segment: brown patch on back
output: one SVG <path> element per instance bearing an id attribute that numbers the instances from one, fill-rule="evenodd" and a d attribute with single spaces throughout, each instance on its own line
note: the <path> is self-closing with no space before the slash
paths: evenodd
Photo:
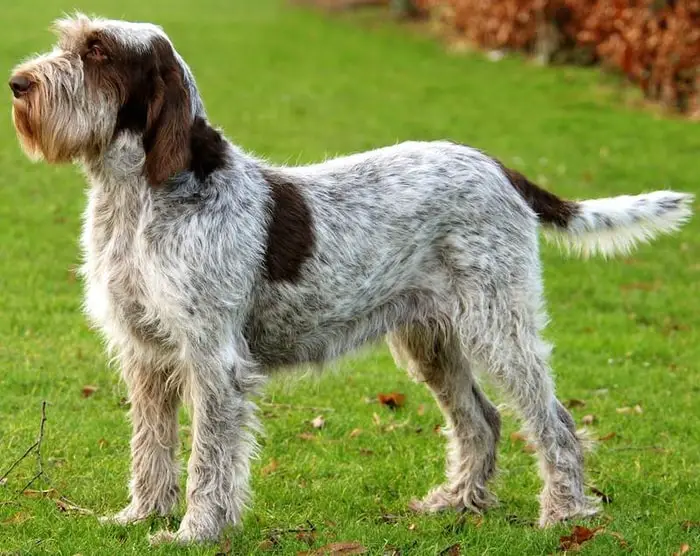
<path id="1" fill-rule="evenodd" d="M 311 212 L 298 187 L 287 179 L 268 170 L 263 170 L 263 176 L 270 187 L 272 206 L 264 261 L 266 276 L 271 282 L 281 281 L 294 282 L 299 279 L 303 264 L 312 254 L 315 242 L 312 218 Z"/>
<path id="2" fill-rule="evenodd" d="M 578 212 L 578 205 L 574 202 L 564 200 L 534 184 L 518 171 L 507 168 L 500 162 L 495 160 L 504 172 L 513 186 L 521 195 L 532 209 L 533 209 L 542 223 L 550 224 L 560 228 L 566 228 L 569 222 Z"/>

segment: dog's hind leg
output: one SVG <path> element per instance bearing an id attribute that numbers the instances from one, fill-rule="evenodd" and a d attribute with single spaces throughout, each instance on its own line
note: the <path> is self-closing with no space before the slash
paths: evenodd
<path id="1" fill-rule="evenodd" d="M 389 344 L 397 363 L 406 365 L 408 370 L 418 380 L 426 383 L 443 412 L 447 423 L 448 448 L 445 483 L 435 488 L 422 500 L 411 502 L 413 510 L 424 512 L 434 512 L 449 508 L 480 512 L 495 504 L 497 499 L 488 491 L 487 484 L 495 471 L 497 445 L 500 434 L 500 417 L 496 408 L 481 391 L 472 374 L 471 369 L 455 333 L 418 326 L 413 326 L 390 334 Z"/>
<path id="2" fill-rule="evenodd" d="M 481 298 L 472 297 L 474 309 L 465 321 L 463 342 L 473 358 L 492 375 L 512 401 L 524 422 L 526 431 L 536 446 L 544 488 L 540 496 L 541 511 L 539 523 L 543 527 L 572 517 L 592 515 L 598 510 L 592 500 L 584 495 L 584 473 L 582 444 L 576 433 L 574 420 L 556 397 L 548 360 L 551 347 L 540 338 L 540 330 L 545 323 L 539 278 L 520 280 L 513 275 L 511 283 L 514 287 L 486 288 L 481 290 Z M 529 283 L 525 288 L 515 286 Z"/>

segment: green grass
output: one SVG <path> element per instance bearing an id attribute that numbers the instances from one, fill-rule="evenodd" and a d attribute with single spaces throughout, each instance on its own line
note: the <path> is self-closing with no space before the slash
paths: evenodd
<path id="1" fill-rule="evenodd" d="M 516 58 L 492 64 L 479 55 L 447 55 L 438 43 L 395 26 L 349 17 L 334 18 L 285 6 L 281 1 L 167 0 L 78 1 L 76 6 L 53 0 L 3 4 L 0 61 L 6 72 L 20 59 L 51 44 L 47 23 L 74 7 L 115 17 L 156 21 L 164 26 L 197 75 L 210 117 L 234 141 L 277 162 L 305 162 L 409 139 L 451 138 L 483 148 L 564 196 L 587 198 L 668 187 L 697 193 L 698 125 L 633 110 L 618 102 L 619 93 L 596 72 L 571 68 L 539 68 Z M 464 554 L 537 554 L 554 552 L 570 524 L 543 531 L 533 528 L 540 485 L 532 459 L 509 435 L 518 425 L 508 412 L 500 448 L 500 473 L 493 485 L 502 503 L 481 520 L 450 514 L 419 518 L 406 511 L 407 502 L 442 480 L 443 440 L 433 429 L 442 419 L 426 391 L 395 368 L 384 346 L 345 359 L 336 371 L 317 377 L 275 378 L 265 390 L 263 450 L 254 470 L 255 499 L 242 530 L 228 535 L 232 554 L 253 554 L 272 535 L 280 542 L 271 549 L 282 555 L 310 549 L 292 530 L 309 522 L 317 528 L 313 548 L 335 541 L 358 541 L 378 555 L 390 544 L 406 554 L 435 554 L 458 542 Z M 587 414 L 595 415 L 594 436 L 616 434 L 587 459 L 589 478 L 614 499 L 592 523 L 621 534 L 634 554 L 673 554 L 684 543 L 700 548 L 700 527 L 682 524 L 700 520 L 700 392 L 700 220 L 696 219 L 677 237 L 662 239 L 623 260 L 573 261 L 544 246 L 545 277 L 552 322 L 547 335 L 556 345 L 553 361 L 560 398 L 585 400 L 585 407 L 572 409 L 578 422 Z M 19 151 L 10 122 L 9 94 L 0 117 L 0 473 L 36 439 L 42 399 L 49 402 L 43 450 L 45 470 L 56 490 L 99 515 L 116 511 L 127 502 L 129 426 L 120 400 L 126 393 L 81 314 L 81 286 L 74 278 L 84 181 L 74 168 L 29 164 Z M 28 457 L 0 488 L 0 552 L 40 554 L 141 554 L 148 551 L 147 532 L 178 521 L 157 520 L 128 528 L 99 527 L 94 517 L 59 511 L 54 500 L 15 494 L 34 475 L 34 460 Z M 622 550 L 618 540 L 606 532 L 583 545 L 583 554 L 611 554 Z M 364 400 L 392 390 L 407 394 L 406 406 L 394 412 Z M 214 554 L 216 546 L 189 548 L 160 547 L 154 554 Z M 314 432 L 308 422 L 320 412 L 326 417 L 326 429 Z M 615 409 L 638 404 L 644 413 L 620 414 Z M 80 395 L 86 383 L 99 387 L 91 398 Z M 186 457 L 189 428 L 182 430 Z M 329 407 L 332 411 L 306 410 L 305 406 Z"/>

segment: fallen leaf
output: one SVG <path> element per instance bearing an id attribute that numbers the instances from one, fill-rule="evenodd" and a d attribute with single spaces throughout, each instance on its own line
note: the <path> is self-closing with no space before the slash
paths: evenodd
<path id="1" fill-rule="evenodd" d="M 535 445 L 529 442 L 527 436 L 523 433 L 518 431 L 514 431 L 516 432 L 511 433 L 510 438 L 513 443 L 524 443 L 522 450 L 527 453 L 535 453 L 536 449 Z"/>
<path id="2" fill-rule="evenodd" d="M 595 487 L 591 487 L 590 489 L 596 496 L 600 498 L 603 503 L 606 504 L 612 503 L 612 497 L 611 497 L 605 493 Z"/>
<path id="3" fill-rule="evenodd" d="M 405 404 L 405 395 L 397 392 L 393 392 L 388 394 L 384 394 L 380 393 L 377 397 L 380 404 L 387 406 L 391 409 L 395 409 L 401 407 Z"/>
<path id="4" fill-rule="evenodd" d="M 216 556 L 226 556 L 230 554 L 231 554 L 231 542 L 229 538 L 225 538 L 221 543 L 217 552 Z"/>
<path id="5" fill-rule="evenodd" d="M 25 522 L 32 517 L 26 512 L 21 511 L 14 514 L 8 518 L 0 522 L 3 525 L 18 525 Z"/>
<path id="6" fill-rule="evenodd" d="M 633 407 L 625 407 L 617 408 L 616 411 L 619 414 L 630 414 L 635 413 L 640 414 L 644 413 L 642 407 L 638 404 Z"/>
<path id="7" fill-rule="evenodd" d="M 32 498 L 41 498 L 45 497 L 50 498 L 56 498 L 60 495 L 57 490 L 52 488 L 45 490 L 41 490 L 27 489 L 23 491 L 22 495 Z"/>
<path id="8" fill-rule="evenodd" d="M 54 500 L 57 507 L 60 511 L 67 512 L 74 512 L 82 514 L 89 515 L 94 514 L 91 510 L 84 508 L 78 506 L 70 502 L 66 498 L 61 497 Z"/>
<path id="9" fill-rule="evenodd" d="M 271 538 L 267 538 L 269 539 L 265 539 L 258 544 L 258 550 L 263 551 L 268 551 L 274 549 L 277 544 L 276 540 L 275 540 Z"/>
<path id="10" fill-rule="evenodd" d="M 511 441 L 515 443 L 520 442 L 527 442 L 527 437 L 522 432 L 516 431 L 511 433 L 510 437 Z"/>
<path id="11" fill-rule="evenodd" d="M 568 408 L 570 409 L 583 407 L 587 404 L 584 400 L 571 398 L 564 405 Z"/>
<path id="12" fill-rule="evenodd" d="M 689 552 L 690 550 L 690 545 L 687 543 L 683 543 L 678 551 L 674 553 L 674 556 L 680 556 Z"/>
<path id="13" fill-rule="evenodd" d="M 346 555 L 363 554 L 367 552 L 367 549 L 359 543 L 355 542 L 338 542 L 329 544 L 317 549 L 314 551 L 306 554 L 317 556 L 326 555 L 331 556 L 339 556 Z"/>
<path id="14" fill-rule="evenodd" d="M 433 428 L 433 432 L 437 434 L 440 434 L 442 429 L 441 424 L 436 424 Z"/>
<path id="15" fill-rule="evenodd" d="M 461 552 L 461 548 L 459 543 L 457 543 L 443 550 L 439 553 L 442 556 L 460 556 Z"/>
<path id="16" fill-rule="evenodd" d="M 700 521 L 693 521 L 687 520 L 683 522 L 682 521 L 681 527 L 688 531 L 695 528 L 700 528 Z"/>
<path id="17" fill-rule="evenodd" d="M 621 285 L 620 288 L 621 291 L 626 292 L 636 290 L 644 291 L 648 292 L 655 291 L 661 288 L 662 283 L 659 281 L 652 283 L 639 282 Z"/>
<path id="18" fill-rule="evenodd" d="M 584 416 L 583 417 L 581 421 L 583 425 L 591 425 L 596 421 L 596 417 L 592 414 L 589 414 Z"/>
<path id="19" fill-rule="evenodd" d="M 88 385 L 84 385 L 82 389 L 82 396 L 85 398 L 91 397 L 98 390 L 98 386 Z"/>
<path id="20" fill-rule="evenodd" d="M 0 479 L 0 486 L 4 486 L 7 482 L 7 478 L 6 477 L 2 477 L 4 478 Z"/>
<path id="21" fill-rule="evenodd" d="M 415 523 L 411 523 L 408 527 L 408 530 L 413 531 L 417 528 L 417 525 Z"/>
<path id="22" fill-rule="evenodd" d="M 296 539 L 310 546 L 314 544 L 316 540 L 316 533 L 313 531 L 301 531 L 296 535 Z"/>
<path id="23" fill-rule="evenodd" d="M 318 416 L 314 418 L 311 422 L 311 425 L 316 429 L 320 429 L 324 427 L 325 425 L 325 420 L 322 415 L 318 415 Z"/>
<path id="24" fill-rule="evenodd" d="M 375 412 L 372 417 L 373 421 L 376 426 L 380 426 L 381 424 L 381 419 L 379 415 Z"/>
<path id="25" fill-rule="evenodd" d="M 599 441 L 607 441 L 612 439 L 616 437 L 618 435 L 614 432 L 610 432 L 606 434 L 600 437 L 599 436 Z"/>
<path id="26" fill-rule="evenodd" d="M 583 526 L 575 525 L 570 535 L 561 536 L 560 538 L 559 551 L 571 551 L 579 549 L 581 544 L 590 540 L 598 533 L 601 528 L 600 527 L 592 529 Z"/>
<path id="27" fill-rule="evenodd" d="M 425 412 L 425 404 L 420 404 L 417 410 L 417 414 L 420 416 L 423 416 Z"/>
<path id="28" fill-rule="evenodd" d="M 391 432 L 398 429 L 407 427 L 410 423 L 409 420 L 406 420 L 402 422 L 394 422 L 385 427 L 385 432 Z"/>
<path id="29" fill-rule="evenodd" d="M 352 430 L 349 435 L 350 438 L 354 438 L 358 436 L 362 433 L 362 429 L 356 428 Z"/>
<path id="30" fill-rule="evenodd" d="M 267 465 L 264 466 L 261 470 L 261 474 L 262 476 L 266 476 L 274 472 L 278 469 L 279 465 L 278 461 L 276 459 L 272 458 Z"/>
<path id="31" fill-rule="evenodd" d="M 309 441 L 317 440 L 317 438 L 314 434 L 310 433 L 301 433 L 297 435 L 298 438 Z"/>
<path id="32" fill-rule="evenodd" d="M 621 533 L 612 531 L 607 533 L 609 534 L 617 540 L 620 547 L 624 549 L 628 547 L 630 545 L 622 535 Z"/>

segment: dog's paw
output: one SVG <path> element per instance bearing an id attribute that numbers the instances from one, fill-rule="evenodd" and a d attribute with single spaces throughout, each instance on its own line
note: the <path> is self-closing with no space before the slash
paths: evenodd
<path id="1" fill-rule="evenodd" d="M 591 497 L 584 497 L 581 501 L 569 501 L 563 504 L 558 504 L 551 501 L 545 501 L 540 514 L 539 523 L 539 528 L 546 528 L 561 522 L 573 519 L 584 519 L 595 515 L 601 510 L 597 500 Z"/>
<path id="2" fill-rule="evenodd" d="M 215 521 L 203 519 L 196 519 L 190 514 L 186 514 L 183 519 L 177 532 L 162 530 L 148 537 L 151 545 L 168 544 L 184 545 L 194 543 L 198 543 L 214 541 L 218 540 L 221 530 Z"/>
<path id="3" fill-rule="evenodd" d="M 442 485 L 429 492 L 427 496 L 420 500 L 414 499 L 409 503 L 409 509 L 418 513 L 435 513 L 447 510 L 468 511 L 466 512 L 480 513 L 498 504 L 497 499 L 487 490 L 483 488 L 469 488 L 465 487 L 457 488 L 450 487 Z"/>
<path id="4" fill-rule="evenodd" d="M 177 532 L 162 530 L 148 536 L 148 540 L 151 546 L 156 546 L 165 544 L 184 545 L 199 543 L 216 541 L 218 536 L 212 535 L 197 534 L 188 529 L 184 529 L 181 527 Z"/>
<path id="5" fill-rule="evenodd" d="M 185 544 L 186 542 L 180 537 L 179 537 L 177 532 L 170 531 L 166 530 L 161 530 L 148 536 L 148 541 L 151 546 L 155 546 L 165 544 Z"/>
<path id="6" fill-rule="evenodd" d="M 100 523 L 104 525 L 126 525 L 134 523 L 137 523 L 146 519 L 151 515 L 151 512 L 129 505 L 119 512 L 113 515 L 103 516 L 98 518 Z"/>

